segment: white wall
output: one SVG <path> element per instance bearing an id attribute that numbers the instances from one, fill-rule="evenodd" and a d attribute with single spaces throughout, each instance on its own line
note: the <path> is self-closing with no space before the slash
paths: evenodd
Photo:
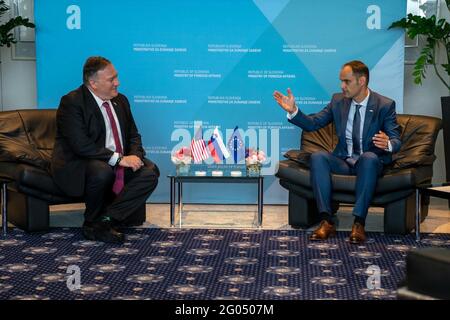
<path id="1" fill-rule="evenodd" d="M 19 109 L 32 108 L 36 108 L 37 104 L 36 85 L 36 61 L 27 61 L 11 60 L 11 48 L 2 47 L 0 52 L 1 70 L 1 84 L 0 93 L 2 98 L 0 104 L 3 110 Z"/>
<path id="2" fill-rule="evenodd" d="M 11 59 L 11 48 L 2 47 L 0 53 L 1 82 L 0 91 L 1 100 L 0 107 L 3 106 L 3 110 L 31 108 L 36 108 L 37 104 L 36 87 L 36 65 L 35 61 L 20 61 Z M 449 93 L 436 76 L 430 67 L 427 73 L 427 77 L 422 86 L 415 85 L 411 76 L 413 65 L 405 65 L 404 114 L 414 114 L 427 115 L 441 117 L 441 112 L 440 97 L 449 95 Z M 445 167 L 442 135 L 442 131 L 439 135 L 436 147 L 436 151 L 437 159 L 434 165 L 434 182 L 445 181 Z M 443 0 L 441 6 L 441 16 L 445 16 L 450 22 L 448 11 Z"/>
<path id="3" fill-rule="evenodd" d="M 440 97 L 449 95 L 449 93 L 430 67 L 427 73 L 427 77 L 422 86 L 415 85 L 411 76 L 414 65 L 405 65 L 404 112 L 406 114 L 414 114 L 434 116 L 441 118 L 442 117 Z M 434 173 L 432 178 L 435 183 L 445 181 L 445 162 L 443 144 L 442 129 L 438 136 L 435 153 L 437 157 L 433 169 Z"/>
<path id="4" fill-rule="evenodd" d="M 432 66 L 428 67 L 425 80 L 422 85 L 415 85 L 411 74 L 415 65 L 405 65 L 404 101 L 404 113 L 434 116 L 442 118 L 441 104 L 440 100 L 441 96 L 449 96 L 449 92 L 436 75 Z M 445 181 L 446 177 L 445 172 L 445 163 L 442 130 L 441 130 L 437 139 L 435 153 L 437 157 L 434 166 L 433 182 L 440 182 Z M 450 14 L 445 4 L 445 1 L 441 0 L 440 7 L 440 17 L 444 17 L 448 21 L 450 21 Z M 438 63 L 445 63 L 445 50 L 441 50 L 437 58 Z M 449 77 L 445 75 L 445 72 L 440 68 L 440 73 L 448 81 Z"/>
<path id="5" fill-rule="evenodd" d="M 0 109 L 4 110 L 32 108 L 36 108 L 37 104 L 36 87 L 36 65 L 35 61 L 15 60 L 12 59 L 12 48 L 2 47 L 0 49 L 0 103 Z M 6 21 L 10 18 L 6 15 L 1 19 Z M 10 0 L 4 1 L 10 6 Z M 8 12 L 11 13 L 12 9 Z"/>

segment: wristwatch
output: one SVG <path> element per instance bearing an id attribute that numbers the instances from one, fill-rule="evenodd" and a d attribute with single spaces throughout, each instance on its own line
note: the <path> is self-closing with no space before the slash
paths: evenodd
<path id="1" fill-rule="evenodd" d="M 115 166 L 118 166 L 123 158 L 122 154 L 121 156 L 120 154 L 115 164 Z"/>

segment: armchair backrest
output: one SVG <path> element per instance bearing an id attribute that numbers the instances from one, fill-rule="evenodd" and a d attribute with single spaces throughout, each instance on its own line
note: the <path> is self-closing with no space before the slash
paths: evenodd
<path id="1" fill-rule="evenodd" d="M 436 158 L 435 153 L 435 147 L 437 136 L 441 127 L 442 123 L 441 119 L 435 117 L 419 115 L 413 115 L 404 114 L 396 116 L 401 129 L 401 137 L 402 145 L 400 150 L 393 155 L 393 161 L 389 167 L 394 169 L 398 169 L 411 167 L 432 165 Z"/>
<path id="2" fill-rule="evenodd" d="M 334 123 L 330 123 L 329 125 L 316 131 L 312 131 L 308 132 L 304 130 L 302 130 L 301 138 L 300 143 L 302 152 L 305 152 L 310 154 L 319 151 L 325 151 L 332 152 L 336 146 L 338 141 L 335 127 Z"/>
<path id="3" fill-rule="evenodd" d="M 23 110 L 17 110 L 0 112 L 0 161 L 22 162 L 48 169 L 49 167 L 56 134 L 56 109 L 25 109 Z"/>
<path id="4" fill-rule="evenodd" d="M 436 157 L 434 153 L 436 140 L 438 134 L 441 127 L 441 119 L 435 117 L 419 115 L 397 114 L 397 121 L 401 128 L 401 138 L 402 144 L 401 149 L 397 153 L 393 155 L 393 161 L 388 168 L 398 169 L 423 165 L 432 165 Z M 334 125 L 333 123 L 325 127 L 313 132 L 307 132 L 303 130 L 301 136 L 301 152 L 297 157 L 306 165 L 309 160 L 309 155 L 314 152 L 322 150 L 332 152 L 337 144 L 337 138 Z"/>

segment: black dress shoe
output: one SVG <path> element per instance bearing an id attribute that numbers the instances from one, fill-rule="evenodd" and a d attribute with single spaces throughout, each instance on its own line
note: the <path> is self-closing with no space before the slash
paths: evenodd
<path id="1" fill-rule="evenodd" d="M 99 241 L 109 243 L 113 243 L 120 244 L 124 243 L 125 239 L 125 237 L 123 233 L 119 232 L 113 228 L 111 227 L 106 228 L 104 227 L 94 227 L 93 229 L 93 233 L 96 241 Z"/>
<path id="2" fill-rule="evenodd" d="M 142 225 L 144 223 L 142 222 L 121 222 L 113 225 L 113 228 L 117 230 L 121 230 L 127 228 L 137 227 Z"/>
<path id="3" fill-rule="evenodd" d="M 82 233 L 83 237 L 87 240 L 95 241 L 94 228 L 91 226 L 89 226 L 83 225 L 82 229 Z"/>
<path id="4" fill-rule="evenodd" d="M 109 243 L 114 243 L 121 244 L 124 242 L 125 238 L 124 234 L 116 230 L 112 227 L 110 223 L 97 222 L 89 225 L 84 224 L 82 228 L 82 233 L 85 239 L 93 241 L 99 241 Z"/>
<path id="5" fill-rule="evenodd" d="M 143 225 L 143 223 L 146 221 L 131 221 L 129 222 L 124 222 L 120 223 L 120 226 L 123 227 L 127 228 L 130 227 L 137 227 Z"/>

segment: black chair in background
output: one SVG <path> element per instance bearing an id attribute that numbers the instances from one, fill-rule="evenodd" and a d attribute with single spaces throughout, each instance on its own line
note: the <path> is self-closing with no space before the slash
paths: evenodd
<path id="1" fill-rule="evenodd" d="M 446 177 L 446 181 L 450 183 L 450 95 L 445 97 L 441 97 L 442 116 L 443 124 L 443 137 L 444 147 L 445 159 Z M 448 205 L 450 210 L 450 199 Z"/>
<path id="2" fill-rule="evenodd" d="M 406 259 L 406 277 L 404 282 L 398 288 L 397 293 L 399 299 L 416 300 L 426 300 L 439 299 L 450 300 L 450 249 L 446 248 L 431 247 L 425 248 L 414 249 L 408 252 Z"/>

